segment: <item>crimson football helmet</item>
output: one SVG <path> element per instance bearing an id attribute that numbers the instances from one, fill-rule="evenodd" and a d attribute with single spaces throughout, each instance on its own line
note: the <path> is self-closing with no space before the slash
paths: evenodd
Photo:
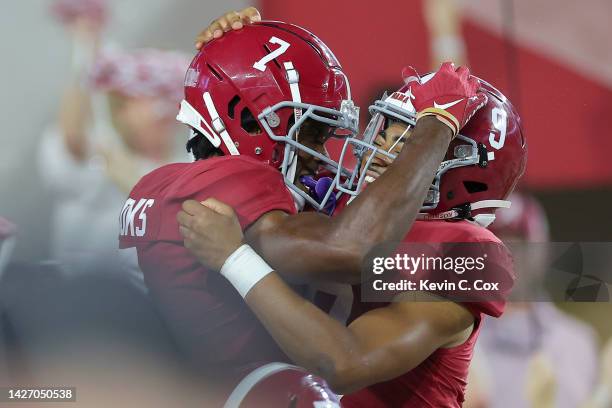
<path id="1" fill-rule="evenodd" d="M 512 191 L 525 169 L 527 157 L 527 145 L 521 129 L 520 117 L 508 99 L 500 91 L 481 79 L 480 91 L 488 96 L 488 103 L 476 113 L 451 143 L 444 159 L 437 171 L 422 208 L 421 219 L 472 219 L 484 226 L 488 226 L 495 218 L 495 208 L 508 208 L 511 202 L 505 200 Z M 414 97 L 410 91 L 410 82 L 389 97 L 385 96 L 369 108 L 372 117 L 366 130 L 361 138 L 351 138 L 346 141 L 340 158 L 341 165 L 352 145 L 361 163 L 363 170 L 354 187 L 346 188 L 340 186 L 340 190 L 355 195 L 362 189 L 365 178 L 365 173 L 376 154 L 383 154 L 395 160 L 395 155 L 379 148 L 374 145 L 377 134 L 386 128 L 389 120 L 405 122 L 410 129 L 416 125 L 416 114 L 412 101 Z M 420 80 L 425 82 L 432 78 L 434 74 L 428 74 Z"/>
<path id="2" fill-rule="evenodd" d="M 340 398 L 332 391 L 324 380 L 309 373 L 303 368 L 282 363 L 271 363 L 255 369 L 244 378 L 233 391 L 224 405 L 224 408 L 250 407 L 255 408 L 340 408 Z"/>
<path id="3" fill-rule="evenodd" d="M 249 25 L 240 30 L 231 31 L 205 45 L 192 62 L 185 77 L 185 98 L 181 103 L 177 120 L 191 127 L 193 136 L 199 133 L 227 155 L 247 155 L 280 169 L 289 189 L 320 210 L 334 190 L 332 184 L 323 202 L 318 202 L 294 185 L 298 149 L 316 157 L 334 172 L 338 173 L 338 163 L 299 142 L 299 130 L 306 120 L 313 120 L 329 126 L 332 130 L 330 136 L 348 136 L 358 131 L 358 110 L 353 104 L 348 80 L 335 56 L 325 44 L 311 33 L 297 26 L 281 22 L 268 21 Z"/>

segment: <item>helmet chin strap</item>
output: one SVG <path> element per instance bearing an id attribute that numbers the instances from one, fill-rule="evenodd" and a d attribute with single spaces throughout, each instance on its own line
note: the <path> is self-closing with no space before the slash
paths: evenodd
<path id="1" fill-rule="evenodd" d="M 510 208 L 511 206 L 511 202 L 507 200 L 483 200 L 471 204 L 471 209 L 473 210 L 477 210 L 487 208 Z"/>
<path id="2" fill-rule="evenodd" d="M 472 218 L 473 222 L 485 228 L 489 226 L 495 219 L 495 214 L 479 214 L 472 216 L 470 212 L 477 210 L 488 208 L 510 208 L 512 202 L 505 200 L 483 200 L 474 203 L 470 203 L 461 208 L 456 208 L 436 214 L 421 213 L 417 215 L 417 219 L 422 220 L 442 220 L 465 219 Z"/>
<path id="3" fill-rule="evenodd" d="M 222 119 L 220 117 L 212 99 L 209 92 L 205 92 L 203 95 L 204 102 L 212 121 L 212 125 L 214 130 L 220 137 L 226 147 L 231 155 L 240 155 L 239 151 L 228 133 Z M 206 123 L 205 121 L 202 122 Z"/>
<path id="4" fill-rule="evenodd" d="M 511 202 L 506 200 L 484 200 L 471 204 L 471 210 L 476 210 L 486 208 L 511 208 Z M 492 223 L 493 223 L 496 217 L 495 214 L 478 214 L 473 216 L 474 222 L 483 227 L 486 228 Z"/>
<path id="5" fill-rule="evenodd" d="M 301 103 L 301 96 L 299 88 L 299 75 L 298 71 L 294 67 L 291 61 L 283 63 L 285 68 L 287 80 L 289 84 L 293 103 Z M 297 167 L 297 155 L 295 152 L 295 148 L 291 148 L 290 153 L 290 163 L 288 167 L 286 178 L 293 183 L 295 182 L 296 171 Z M 299 108 L 294 108 L 294 123 L 298 122 L 302 115 L 302 110 Z M 298 137 L 299 129 L 296 132 L 296 142 Z M 303 208 L 304 204 L 302 201 L 301 207 Z M 295 205 L 298 205 L 297 201 Z"/>

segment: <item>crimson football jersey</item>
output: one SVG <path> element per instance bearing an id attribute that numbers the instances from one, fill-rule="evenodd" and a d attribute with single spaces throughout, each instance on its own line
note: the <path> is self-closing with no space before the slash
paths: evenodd
<path id="1" fill-rule="evenodd" d="M 279 210 L 291 214 L 295 213 L 295 204 L 278 170 L 246 156 L 224 156 L 188 163 L 169 164 L 156 170 L 143 177 L 129 195 L 120 216 L 120 248 L 136 248 L 139 266 L 143 273 L 145 283 L 165 322 L 182 352 L 193 366 L 207 373 L 237 377 L 264 362 L 282 361 L 286 358 L 232 285 L 218 273 L 209 271 L 184 247 L 176 217 L 186 199 L 201 201 L 213 196 L 233 207 L 244 230 L 268 211 Z"/>
<path id="2" fill-rule="evenodd" d="M 365 407 L 372 408 L 395 407 L 462 407 L 469 367 L 476 341 L 485 315 L 500 317 L 504 310 L 506 300 L 497 300 L 462 303 L 475 317 L 474 330 L 467 341 L 455 347 L 438 349 L 418 366 L 412 370 L 392 380 L 376 384 L 342 398 L 342 406 L 346 408 Z M 403 242 L 408 243 L 490 243 L 505 249 L 498 238 L 488 230 L 468 221 L 449 222 L 448 221 L 416 221 Z M 373 309 L 387 306 L 388 303 L 361 302 L 361 286 L 353 286 L 351 312 L 347 324 Z M 501 250 L 496 256 L 495 265 L 503 270 L 495 273 L 505 272 L 510 280 L 514 279 L 513 265 L 509 253 Z M 340 295 L 333 303 L 327 303 L 334 308 L 346 303 L 346 292 L 344 296 Z M 320 300 L 325 300 L 325 294 L 316 293 Z"/>

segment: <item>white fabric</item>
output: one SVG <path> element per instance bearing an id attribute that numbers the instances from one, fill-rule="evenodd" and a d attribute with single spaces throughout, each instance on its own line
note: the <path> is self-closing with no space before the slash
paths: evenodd
<path id="1" fill-rule="evenodd" d="M 104 161 L 99 157 L 94 157 L 81 163 L 74 160 L 66 149 L 62 136 L 57 129 L 48 129 L 42 137 L 38 158 L 39 173 L 44 186 L 51 194 L 55 202 L 49 203 L 53 208 L 50 243 L 51 255 L 53 259 L 59 261 L 69 273 L 78 273 L 100 268 L 109 269 L 120 266 L 118 255 L 119 213 L 128 194 L 122 191 L 107 177 Z M 157 166 L 152 163 L 142 160 L 138 165 L 142 176 Z"/>
<path id="2" fill-rule="evenodd" d="M 226 260 L 223 265 L 220 272 L 236 289 L 244 299 L 250 290 L 263 278 L 274 270 L 248 245 L 244 244 L 233 252 Z"/>

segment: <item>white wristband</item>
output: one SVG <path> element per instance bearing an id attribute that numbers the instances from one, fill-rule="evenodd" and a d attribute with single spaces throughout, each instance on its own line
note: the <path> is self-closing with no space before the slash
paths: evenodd
<path id="1" fill-rule="evenodd" d="M 244 244 L 232 253 L 226 260 L 221 268 L 220 273 L 233 285 L 243 298 L 246 297 L 247 293 L 262 279 L 274 270 L 248 245 Z"/>

